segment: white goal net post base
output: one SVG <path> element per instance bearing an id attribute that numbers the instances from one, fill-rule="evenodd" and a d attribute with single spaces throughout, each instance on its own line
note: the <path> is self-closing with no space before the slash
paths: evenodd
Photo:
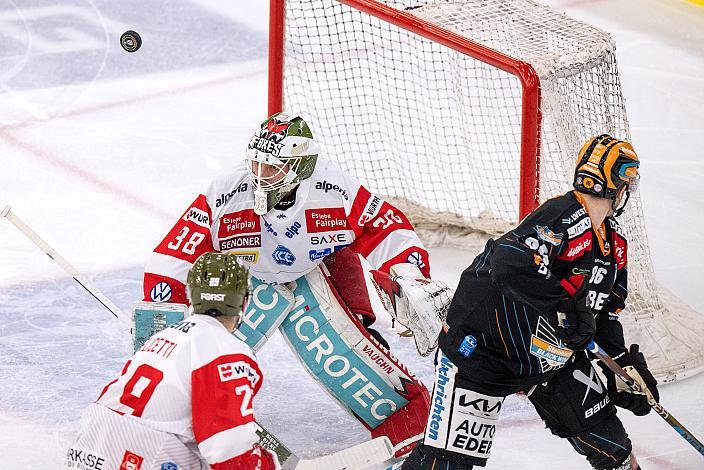
<path id="1" fill-rule="evenodd" d="M 372 190 L 386 196 L 407 213 L 427 245 L 481 246 L 486 237 L 500 235 L 546 199 L 570 190 L 576 156 L 584 141 L 603 132 L 630 141 L 630 134 L 615 55 L 615 45 L 610 34 L 529 0 L 270 0 L 269 114 L 282 110 L 299 112 L 310 122 L 324 154 Z M 658 284 L 652 266 L 641 202 L 636 194 L 621 221 L 629 241 L 629 301 L 622 318 L 628 341 L 640 344 L 656 377 L 663 383 L 696 374 L 704 368 L 704 318 Z"/>

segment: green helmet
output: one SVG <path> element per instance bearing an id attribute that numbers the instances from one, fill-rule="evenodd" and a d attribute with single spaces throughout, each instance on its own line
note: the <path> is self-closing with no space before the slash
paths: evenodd
<path id="1" fill-rule="evenodd" d="M 318 146 L 308 125 L 299 115 L 290 116 L 283 113 L 277 113 L 265 120 L 252 138 L 248 146 L 246 160 L 254 190 L 255 200 L 254 212 L 261 216 L 269 211 L 289 192 L 294 189 L 301 181 L 310 177 L 314 171 L 319 151 Z M 268 170 L 268 174 L 263 174 L 263 170 Z"/>
<path id="2" fill-rule="evenodd" d="M 244 298 L 248 287 L 247 270 L 238 263 L 235 255 L 215 253 L 205 253 L 198 258 L 188 273 L 187 282 L 188 296 L 192 306 L 194 314 L 203 314 L 213 316 L 241 316 Z"/>

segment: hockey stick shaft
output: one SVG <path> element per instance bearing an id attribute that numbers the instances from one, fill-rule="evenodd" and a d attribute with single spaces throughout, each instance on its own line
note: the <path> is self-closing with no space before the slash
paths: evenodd
<path id="1" fill-rule="evenodd" d="M 0 218 L 5 218 L 18 229 L 71 277 L 117 318 L 127 322 L 127 318 L 115 304 L 111 301 L 96 287 L 81 275 L 76 268 L 72 265 L 64 258 L 16 215 L 12 211 L 9 204 L 0 213 Z"/>
<path id="2" fill-rule="evenodd" d="M 648 403 L 655 412 L 659 415 L 702 455 L 704 456 L 704 445 L 674 417 L 660 404 L 656 401 L 648 391 L 644 391 L 640 384 L 630 377 L 628 373 L 611 358 L 602 348 L 593 341 L 589 344 L 588 349 L 595 355 L 633 391 L 639 393 L 644 393 L 648 399 Z"/>

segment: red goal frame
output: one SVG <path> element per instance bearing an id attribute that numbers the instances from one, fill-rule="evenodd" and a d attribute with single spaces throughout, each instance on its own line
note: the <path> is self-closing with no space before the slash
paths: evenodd
<path id="1" fill-rule="evenodd" d="M 340 3 L 361 11 L 406 30 L 438 43 L 516 76 L 521 83 L 522 91 L 520 169 L 518 216 L 520 221 L 540 204 L 539 186 L 540 176 L 540 136 L 542 119 L 540 108 L 540 78 L 530 64 L 503 54 L 417 17 L 408 12 L 395 9 L 375 0 L 335 0 Z M 268 116 L 283 110 L 283 82 L 285 23 L 285 0 L 270 0 L 268 76 Z"/>

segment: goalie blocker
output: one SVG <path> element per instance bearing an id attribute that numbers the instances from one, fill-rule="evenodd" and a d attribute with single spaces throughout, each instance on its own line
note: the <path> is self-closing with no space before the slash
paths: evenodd
<path id="1" fill-rule="evenodd" d="M 241 323 L 235 334 L 255 350 L 259 349 L 272 334 L 278 328 L 307 371 L 344 408 L 369 430 L 372 438 L 387 436 L 392 443 L 396 458 L 408 454 L 423 435 L 429 409 L 429 394 L 425 386 L 397 359 L 368 332 L 356 315 L 351 312 L 329 279 L 329 273 L 324 264 L 291 284 L 272 286 L 251 277 L 251 296 Z M 174 304 L 150 304 L 153 310 L 157 310 Z M 135 338 L 140 338 L 139 323 L 135 323 L 136 329 Z M 173 319 L 165 314 L 159 314 L 160 318 Z M 151 324 L 143 319 L 142 324 Z"/>

